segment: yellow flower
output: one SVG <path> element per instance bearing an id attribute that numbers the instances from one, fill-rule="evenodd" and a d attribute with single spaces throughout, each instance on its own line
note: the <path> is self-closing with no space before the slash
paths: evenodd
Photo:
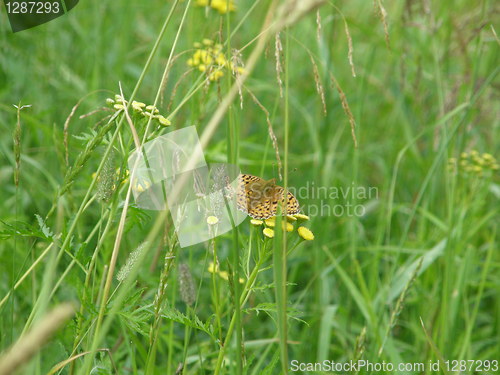
<path id="1" fill-rule="evenodd" d="M 272 228 L 275 227 L 275 217 L 273 217 L 268 219 L 267 219 L 264 221 L 267 226 Z"/>
<path id="2" fill-rule="evenodd" d="M 229 11 L 235 11 L 236 7 L 235 8 L 234 0 L 197 0 L 195 5 L 199 6 L 206 7 L 210 5 L 210 7 L 216 10 L 221 14 L 225 14 Z"/>
<path id="3" fill-rule="evenodd" d="M 160 125 L 165 126 L 170 126 L 171 124 L 171 123 L 168 119 L 161 115 L 157 115 L 156 117 L 158 120 L 160 124 Z"/>
<path id="4" fill-rule="evenodd" d="M 202 40 L 202 43 L 207 46 L 209 46 L 213 45 L 214 42 L 211 40 L 206 38 Z"/>
<path id="5" fill-rule="evenodd" d="M 300 220 L 310 220 L 309 216 L 302 214 L 296 214 L 294 215 L 295 217 L 296 218 Z"/>
<path id="6" fill-rule="evenodd" d="M 215 267 L 213 262 L 210 262 L 208 267 L 208 271 L 213 274 L 216 273 L 223 279 L 227 281 L 229 280 L 229 275 L 227 271 L 220 271 L 216 265 Z M 240 283 L 244 283 L 244 279 L 243 278 L 239 278 L 239 281 Z"/>
<path id="7" fill-rule="evenodd" d="M 292 222 L 297 221 L 297 218 L 296 217 L 291 215 L 287 215 L 287 220 L 292 221 Z"/>
<path id="8" fill-rule="evenodd" d="M 293 225 L 291 223 L 287 222 L 282 221 L 284 222 L 282 222 L 282 227 L 286 229 L 287 232 L 292 232 L 294 229 Z"/>
<path id="9" fill-rule="evenodd" d="M 463 152 L 460 154 L 461 158 L 459 165 L 461 170 L 465 171 L 465 172 L 474 174 L 479 176 L 483 176 L 483 172 L 486 173 L 490 170 L 498 170 L 498 164 L 493 156 L 489 153 L 479 154 L 478 150 L 473 150 L 469 152 L 471 153 Z M 453 158 L 450 158 L 451 161 Z"/>
<path id="10" fill-rule="evenodd" d="M 129 170 L 127 169 L 125 169 L 122 179 L 121 184 L 125 184 L 129 179 Z M 118 178 L 120 176 L 121 170 L 122 169 L 118 168 L 115 171 L 116 177 Z"/>
<path id="11" fill-rule="evenodd" d="M 199 55 L 199 59 L 204 65 L 208 65 L 212 64 L 213 60 L 213 58 L 211 55 L 212 50 L 210 49 L 206 49 L 208 50 L 198 50 Z"/>
<path id="12" fill-rule="evenodd" d="M 250 222 L 253 226 L 254 225 L 258 226 L 263 224 L 263 221 L 261 220 L 255 219 L 251 219 Z"/>
<path id="13" fill-rule="evenodd" d="M 214 225 L 218 223 L 219 221 L 219 219 L 215 216 L 208 216 L 206 220 L 209 225 Z"/>
<path id="14" fill-rule="evenodd" d="M 216 81 L 218 80 L 224 75 L 222 71 L 221 70 L 217 70 L 213 72 L 209 75 L 209 80 L 212 81 Z"/>
<path id="15" fill-rule="evenodd" d="M 146 104 L 141 102 L 133 101 L 132 104 L 132 108 L 137 111 L 140 112 L 142 112 L 142 107 L 143 109 L 146 105 Z"/>
<path id="16" fill-rule="evenodd" d="M 213 262 L 210 262 L 208 267 L 208 271 L 211 273 L 215 273 L 218 272 L 218 267 L 215 266 Z"/>
<path id="17" fill-rule="evenodd" d="M 276 226 L 276 219 L 275 217 L 271 217 L 271 218 L 265 220 L 265 223 L 268 227 L 273 228 Z M 286 221 L 282 221 L 282 228 L 286 229 L 287 232 L 289 232 L 293 231 L 294 228 L 292 224 Z"/>
<path id="18" fill-rule="evenodd" d="M 266 237 L 271 238 L 275 237 L 274 236 L 274 230 L 270 228 L 264 228 L 263 233 Z"/>
<path id="19" fill-rule="evenodd" d="M 131 107 L 136 113 L 145 117 L 154 119 L 158 121 L 159 125 L 166 127 L 171 125 L 171 121 L 164 116 L 159 114 L 159 110 L 155 106 L 151 105 L 146 105 L 145 103 L 137 101 L 131 101 Z M 112 106 L 116 111 L 124 110 L 128 102 L 123 100 L 119 94 L 115 95 L 115 99 L 109 98 L 106 99 L 106 103 Z M 139 191 L 143 188 L 139 187 Z"/>
<path id="20" fill-rule="evenodd" d="M 159 110 L 152 105 L 147 105 L 145 109 L 151 113 L 157 114 L 158 112 L 159 114 Z"/>
<path id="21" fill-rule="evenodd" d="M 230 65 L 231 69 L 235 75 L 240 75 L 244 73 L 245 73 L 245 68 L 240 66 L 235 66 L 235 65 L 231 63 Z"/>
<path id="22" fill-rule="evenodd" d="M 494 157 L 491 154 L 487 153 L 483 153 L 482 157 L 485 161 L 490 162 L 492 162 L 496 161 Z"/>
<path id="23" fill-rule="evenodd" d="M 148 181 L 140 181 L 136 180 L 136 182 L 134 186 L 133 185 L 133 190 L 135 190 L 137 192 L 141 193 L 147 190 L 151 185 L 152 184 Z"/>
<path id="24" fill-rule="evenodd" d="M 195 50 L 192 56 L 187 60 L 187 65 L 196 68 L 202 72 L 207 72 L 207 76 L 210 81 L 217 81 L 224 76 L 224 71 L 228 70 L 236 75 L 241 73 L 245 70 L 241 67 L 236 66 L 228 60 L 222 51 L 224 47 L 220 44 L 215 44 L 211 39 L 203 39 L 202 43 L 194 43 Z M 211 4 L 215 4 L 213 0 Z"/>
<path id="25" fill-rule="evenodd" d="M 216 56 L 215 59 L 216 64 L 220 66 L 223 66 L 227 64 L 227 61 L 224 55 L 224 54 L 219 52 Z"/>
<path id="26" fill-rule="evenodd" d="M 218 272 L 219 276 L 223 279 L 227 281 L 229 280 L 229 275 L 227 271 L 222 271 Z M 243 278 L 239 278 L 239 283 L 244 283 L 244 279 Z"/>
<path id="27" fill-rule="evenodd" d="M 314 234 L 307 228 L 302 226 L 298 228 L 298 232 L 301 237 L 305 240 L 309 241 L 314 240 Z"/>
<path id="28" fill-rule="evenodd" d="M 220 12 L 218 13 L 224 14 L 230 11 L 235 11 L 235 7 L 234 2 L 233 0 L 212 0 L 211 5 L 212 8 L 218 11 Z"/>

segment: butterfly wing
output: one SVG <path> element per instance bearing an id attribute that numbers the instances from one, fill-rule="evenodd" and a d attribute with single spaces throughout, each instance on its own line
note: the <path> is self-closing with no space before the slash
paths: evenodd
<path id="1" fill-rule="evenodd" d="M 275 210 L 275 206 L 273 212 L 272 203 L 272 198 L 266 198 L 261 189 L 269 187 L 269 183 L 263 179 L 259 177 L 247 174 L 240 174 L 238 178 L 237 201 L 237 208 L 253 218 L 260 219 L 265 219 L 274 216 Z"/>
<path id="2" fill-rule="evenodd" d="M 237 197 L 236 202 L 237 200 L 237 208 L 242 211 L 248 214 L 249 201 L 248 185 L 255 181 L 262 180 L 258 177 L 246 174 L 240 174 L 238 177 L 238 184 L 236 193 Z"/>
<path id="3" fill-rule="evenodd" d="M 237 205 L 238 209 L 244 212 L 253 218 L 258 219 L 266 219 L 276 215 L 278 204 L 284 203 L 284 188 L 275 185 L 273 180 L 267 181 L 259 177 L 246 174 L 240 174 L 238 178 Z M 297 199 L 289 191 L 286 199 L 287 205 L 287 215 L 295 214 L 300 211 Z"/>
<path id="4" fill-rule="evenodd" d="M 286 214 L 288 215 L 292 215 L 296 214 L 300 212 L 300 208 L 299 203 L 295 196 L 291 193 L 287 191 L 286 202 Z M 284 188 L 277 186 L 276 189 L 277 192 L 281 198 L 283 204 L 285 203 Z"/>

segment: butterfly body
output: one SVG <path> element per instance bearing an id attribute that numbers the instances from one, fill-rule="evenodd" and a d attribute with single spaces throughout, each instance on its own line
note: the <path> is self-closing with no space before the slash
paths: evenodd
<path id="1" fill-rule="evenodd" d="M 297 199 L 289 191 L 285 197 L 285 192 L 283 188 L 275 184 L 275 179 L 265 180 L 259 177 L 247 174 L 240 174 L 238 177 L 237 200 L 237 205 L 238 209 L 246 213 L 253 218 L 258 219 L 266 219 L 275 216 L 279 205 L 286 203 L 286 215 L 292 215 L 300 211 Z"/>

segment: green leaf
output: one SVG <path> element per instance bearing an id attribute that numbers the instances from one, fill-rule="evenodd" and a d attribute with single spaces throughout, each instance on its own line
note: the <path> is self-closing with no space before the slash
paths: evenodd
<path id="1" fill-rule="evenodd" d="M 193 312 L 193 320 L 175 308 L 167 305 L 163 311 L 162 317 L 187 326 L 191 327 L 195 329 L 200 330 L 206 333 L 213 339 L 218 341 L 218 340 L 213 331 L 213 326 L 209 322 L 203 323 Z"/>
<path id="2" fill-rule="evenodd" d="M 267 303 L 262 303 L 254 307 L 245 309 L 244 308 L 243 312 L 248 313 L 255 311 L 258 315 L 261 311 L 267 314 L 274 319 L 273 314 L 277 313 L 277 307 L 275 303 L 269 303 L 265 302 Z M 292 307 L 288 306 L 286 311 L 287 317 L 303 323 L 307 325 L 307 322 L 299 318 L 299 315 L 302 315 L 302 312 Z"/>
<path id="3" fill-rule="evenodd" d="M 35 214 L 36 218 L 37 218 L 38 224 L 42 232 L 47 239 L 48 239 L 52 238 L 53 234 L 53 233 L 50 229 L 45 223 L 41 216 L 37 214 Z"/>

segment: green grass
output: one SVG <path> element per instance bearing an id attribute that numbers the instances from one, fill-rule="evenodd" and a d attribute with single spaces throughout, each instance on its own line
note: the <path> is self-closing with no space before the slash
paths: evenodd
<path id="1" fill-rule="evenodd" d="M 500 262 L 498 234 L 500 187 L 498 169 L 490 168 L 487 153 L 500 158 L 498 19 L 493 1 L 469 2 L 329 2 L 290 22 L 291 11 L 282 14 L 281 1 L 236 2 L 236 11 L 222 15 L 195 5 L 196 1 L 154 1 L 133 3 L 119 0 L 112 2 L 82 2 L 67 15 L 33 29 L 11 34 L 4 11 L 0 15 L 0 186 L 0 367 L 17 362 L 20 374 L 212 374 L 274 374 L 290 372 L 293 362 L 314 363 L 329 359 L 342 364 L 354 359 L 395 364 L 395 374 L 459 373 L 442 365 L 445 360 L 500 360 Z M 190 125 L 197 127 L 208 163 L 236 163 L 243 172 L 269 179 L 283 177 L 278 184 L 295 190 L 309 221 L 294 224 L 292 233 L 276 230 L 272 240 L 247 219 L 233 231 L 188 248 L 179 247 L 170 213 L 135 208 L 125 170 L 134 145 L 133 128 L 142 142 Z M 221 79 L 213 83 L 186 62 L 194 54 L 193 44 L 207 38 L 220 42 L 227 58 L 244 62 L 246 71 L 238 79 L 225 68 Z M 122 113 L 110 119 L 111 108 L 87 115 L 106 106 L 106 99 L 120 93 L 120 84 L 126 99 L 155 105 L 173 124 L 167 128 L 132 113 L 133 127 Z M 397 371 L 398 363 L 427 363 L 441 360 L 441 370 Z M 314 241 L 301 241 L 296 229 L 302 224 L 314 232 Z M 370 189 L 371 194 L 348 194 L 355 188 Z M 209 272 L 210 262 L 218 263 L 219 273 Z M 360 374 L 377 373 L 361 368 Z M 365 214 L 354 214 L 354 206 Z"/>

